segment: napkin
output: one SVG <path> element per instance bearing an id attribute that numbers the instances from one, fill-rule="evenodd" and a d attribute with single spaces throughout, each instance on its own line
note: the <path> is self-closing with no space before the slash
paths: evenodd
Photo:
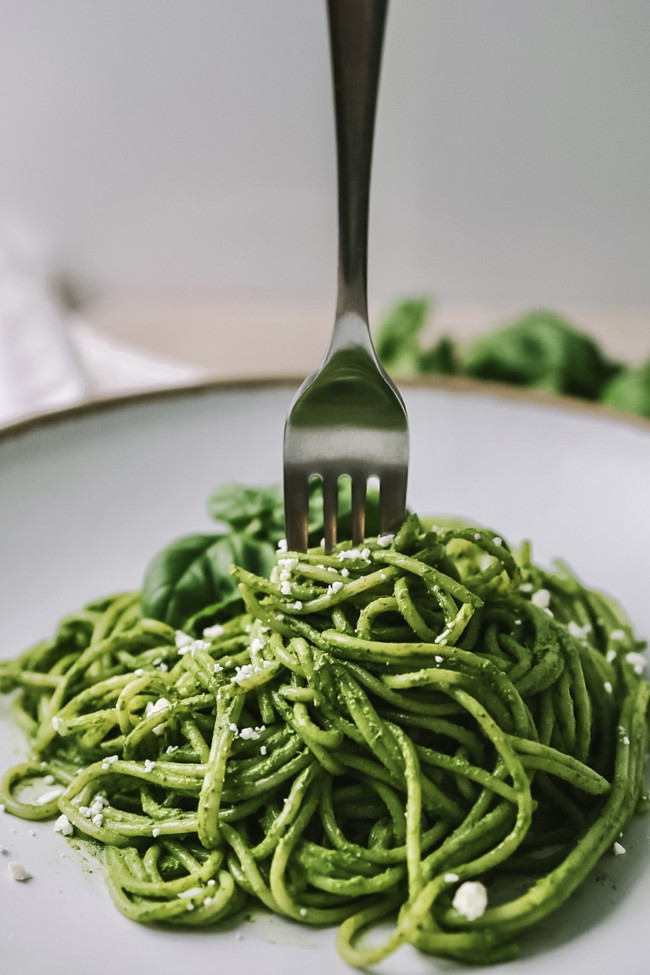
<path id="1" fill-rule="evenodd" d="M 190 383 L 209 377 L 205 372 L 192 366 L 153 356 L 134 346 L 115 341 L 82 316 L 67 309 L 59 296 L 35 247 L 23 234 L 0 232 L 0 425 L 7 425 L 26 418 L 100 398 Z"/>

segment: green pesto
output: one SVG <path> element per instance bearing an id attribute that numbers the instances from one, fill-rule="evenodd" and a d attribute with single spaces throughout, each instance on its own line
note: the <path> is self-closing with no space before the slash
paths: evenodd
<path id="1" fill-rule="evenodd" d="M 640 645 L 617 603 L 585 588 L 562 564 L 547 572 L 532 562 L 528 545 L 516 553 L 494 532 L 463 525 L 436 527 L 410 516 L 394 538 L 372 538 L 356 551 L 346 542 L 332 552 L 278 553 L 268 578 L 234 566 L 231 571 L 237 595 L 218 626 L 203 632 L 195 605 L 179 631 L 163 621 L 145 618 L 138 592 L 102 599 L 65 618 L 54 636 L 0 666 L 0 691 L 15 691 L 14 714 L 30 741 L 29 756 L 0 780 L 0 800 L 13 815 L 34 820 L 67 816 L 77 837 L 103 848 L 108 887 L 116 907 L 133 921 L 203 927 L 237 915 L 252 901 L 305 925 L 339 925 L 337 944 L 346 961 L 361 968 L 379 962 L 405 942 L 429 954 L 484 964 L 512 958 L 525 931 L 564 903 L 622 831 L 642 799 L 650 687 L 637 671 Z M 468 879 L 486 883 L 489 903 L 483 916 L 470 921 L 452 906 L 453 894 Z M 514 872 L 530 877 L 524 890 L 492 906 L 488 893 L 493 878 Z M 390 923 L 389 933 L 381 945 L 364 938 L 369 928 Z M 45 802 L 32 801 L 25 790 L 47 777 Z"/>

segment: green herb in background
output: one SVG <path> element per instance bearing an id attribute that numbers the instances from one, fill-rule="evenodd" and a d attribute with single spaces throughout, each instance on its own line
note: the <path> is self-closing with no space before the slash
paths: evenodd
<path id="1" fill-rule="evenodd" d="M 377 330 L 376 347 L 382 365 L 397 376 L 437 374 L 455 374 L 531 388 L 541 389 L 603 403 L 616 408 L 650 418 L 650 360 L 643 368 L 634 368 L 608 358 L 595 340 L 554 312 L 541 310 L 528 313 L 511 323 L 491 331 L 464 345 L 444 335 L 428 348 L 422 344 L 423 333 L 431 313 L 431 301 L 426 298 L 411 298 L 398 303 L 391 308 Z"/>

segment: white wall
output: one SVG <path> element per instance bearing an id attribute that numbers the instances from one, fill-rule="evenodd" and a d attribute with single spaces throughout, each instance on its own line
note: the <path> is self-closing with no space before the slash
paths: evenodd
<path id="1" fill-rule="evenodd" d="M 325 11 L 322 0 L 0 0 L 0 218 L 11 216 L 46 241 L 56 265 L 75 272 L 94 292 L 109 300 L 171 302 L 316 302 L 333 300 L 336 254 L 334 142 Z M 581 305 L 602 308 L 650 308 L 650 3 L 638 0 L 393 0 L 389 15 L 377 130 L 372 203 L 370 287 L 375 302 L 413 291 L 433 291 L 445 303 Z"/>

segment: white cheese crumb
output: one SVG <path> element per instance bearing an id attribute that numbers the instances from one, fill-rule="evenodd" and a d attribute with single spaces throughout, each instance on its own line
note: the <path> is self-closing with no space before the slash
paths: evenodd
<path id="1" fill-rule="evenodd" d="M 394 540 L 394 534 L 390 534 L 379 535 L 377 538 L 377 543 L 379 547 L 386 548 L 390 546 Z"/>
<path id="2" fill-rule="evenodd" d="M 286 538 L 283 538 L 278 541 L 277 546 L 277 552 L 288 552 L 288 546 Z"/>
<path id="3" fill-rule="evenodd" d="M 280 587 L 280 591 L 282 595 L 290 595 L 292 587 L 290 581 L 284 581 Z"/>
<path id="4" fill-rule="evenodd" d="M 182 891 L 178 893 L 178 897 L 184 899 L 195 898 L 193 897 L 201 896 L 203 892 L 203 887 L 193 887 L 186 890 Z"/>
<path id="5" fill-rule="evenodd" d="M 146 671 L 142 668 L 138 668 L 134 671 L 134 675 L 139 677 L 144 675 Z"/>
<path id="6" fill-rule="evenodd" d="M 550 592 L 546 589 L 538 589 L 531 597 L 531 602 L 538 607 L 544 609 L 548 608 L 550 603 Z"/>
<path id="7" fill-rule="evenodd" d="M 155 766 L 155 762 L 151 760 L 147 759 L 146 759 L 144 763 L 144 770 L 147 774 L 148 773 L 152 772 Z"/>
<path id="8" fill-rule="evenodd" d="M 297 567 L 298 563 L 298 559 L 295 557 L 286 557 L 278 560 L 278 564 L 283 571 L 290 573 Z"/>
<path id="9" fill-rule="evenodd" d="M 53 775 L 51 774 L 47 774 L 47 775 L 43 777 L 43 782 L 46 784 L 50 785 L 54 785 L 55 783 L 55 779 Z"/>
<path id="10" fill-rule="evenodd" d="M 446 882 L 451 883 L 456 883 L 459 879 L 459 875 L 453 872 L 445 873 L 443 878 Z"/>
<path id="11" fill-rule="evenodd" d="M 307 909 L 303 907 L 299 909 L 299 915 L 303 917 L 307 915 Z"/>
<path id="12" fill-rule="evenodd" d="M 119 756 L 116 754 L 107 756 L 102 760 L 102 770 L 108 770 L 113 764 L 119 760 Z"/>
<path id="13" fill-rule="evenodd" d="M 102 813 L 96 813 L 92 818 L 92 823 L 97 827 L 101 827 L 104 821 L 104 817 Z"/>
<path id="14" fill-rule="evenodd" d="M 343 567 L 340 571 L 340 574 L 344 577 L 349 577 L 350 573 L 349 569 L 347 567 Z"/>
<path id="15" fill-rule="evenodd" d="M 54 731 L 58 733 L 64 720 L 60 716 L 54 715 L 51 720 L 52 727 Z"/>
<path id="16" fill-rule="evenodd" d="M 624 640 L 626 636 L 625 632 L 621 629 L 615 629 L 610 633 L 610 637 L 615 640 Z"/>
<path id="17" fill-rule="evenodd" d="M 329 585 L 327 591 L 328 595 L 332 595 L 338 592 L 343 587 L 343 583 L 339 581 L 336 581 Z"/>
<path id="18" fill-rule="evenodd" d="M 179 748 L 179 746 L 175 745 L 168 745 L 166 749 L 166 754 L 170 755 L 175 753 Z"/>
<path id="19" fill-rule="evenodd" d="M 469 920 L 475 920 L 483 915 L 487 906 L 487 892 L 485 887 L 481 882 L 475 881 L 467 881 L 460 885 L 455 894 L 452 903 L 457 912 Z"/>
<path id="20" fill-rule="evenodd" d="M 190 645 L 195 639 L 190 635 L 178 629 L 175 633 L 175 645 L 177 649 L 181 649 Z"/>
<path id="21" fill-rule="evenodd" d="M 206 628 L 202 631 L 202 635 L 207 639 L 213 639 L 217 638 L 222 635 L 225 631 L 224 625 L 218 624 L 213 624 L 215 625 Z"/>
<path id="22" fill-rule="evenodd" d="M 502 538 L 496 535 L 493 539 L 493 544 L 498 547 L 498 546 L 502 546 L 503 542 Z"/>
<path id="23" fill-rule="evenodd" d="M 626 654 L 625 659 L 633 668 L 637 674 L 641 674 L 644 669 L 646 661 L 642 654 L 635 652 L 630 652 Z"/>
<path id="24" fill-rule="evenodd" d="M 9 861 L 8 868 L 11 878 L 15 881 L 20 881 L 22 882 L 31 879 L 32 875 L 23 865 L 15 861 Z"/>
<path id="25" fill-rule="evenodd" d="M 69 836 L 73 834 L 74 828 L 67 815 L 61 814 L 56 820 L 53 826 L 54 832 L 61 833 L 62 835 Z"/>
<path id="26" fill-rule="evenodd" d="M 591 625 L 587 623 L 581 626 L 574 621 L 569 621 L 567 628 L 569 633 L 577 639 L 582 640 L 586 639 L 586 638 L 592 629 Z"/>
<path id="27" fill-rule="evenodd" d="M 260 738 L 260 733 L 253 728 L 242 728 L 239 732 L 239 738 L 246 740 L 256 740 Z"/>
<path id="28" fill-rule="evenodd" d="M 44 805 L 53 801 L 59 797 L 64 791 L 63 787 L 59 786 L 42 794 L 37 800 L 37 805 Z"/>
<path id="29" fill-rule="evenodd" d="M 610 694 L 613 693 L 613 687 L 610 681 L 605 681 L 603 686 L 604 686 L 605 691 Z"/>
<path id="30" fill-rule="evenodd" d="M 152 830 L 152 835 L 155 839 L 156 838 L 160 835 L 160 829 L 156 827 L 155 826 Z"/>
<path id="31" fill-rule="evenodd" d="M 626 850 L 624 846 L 617 841 L 613 845 L 612 849 L 615 856 L 619 856 L 625 854 Z"/>
<path id="32" fill-rule="evenodd" d="M 262 745 L 261 747 L 260 745 L 260 754 L 262 755 L 266 755 L 267 753 L 267 747 L 266 745 Z"/>
<path id="33" fill-rule="evenodd" d="M 437 663 L 441 663 L 444 661 L 444 657 L 440 655 L 436 654 L 434 657 L 435 662 Z"/>
<path id="34" fill-rule="evenodd" d="M 293 605 L 293 609 L 299 610 L 303 608 L 303 604 L 301 600 L 296 600 Z"/>
<path id="35" fill-rule="evenodd" d="M 178 649 L 178 653 L 182 656 L 189 652 L 192 656 L 199 650 L 211 650 L 211 644 L 205 640 L 197 639 L 193 639 L 188 643 L 183 643 Z"/>

